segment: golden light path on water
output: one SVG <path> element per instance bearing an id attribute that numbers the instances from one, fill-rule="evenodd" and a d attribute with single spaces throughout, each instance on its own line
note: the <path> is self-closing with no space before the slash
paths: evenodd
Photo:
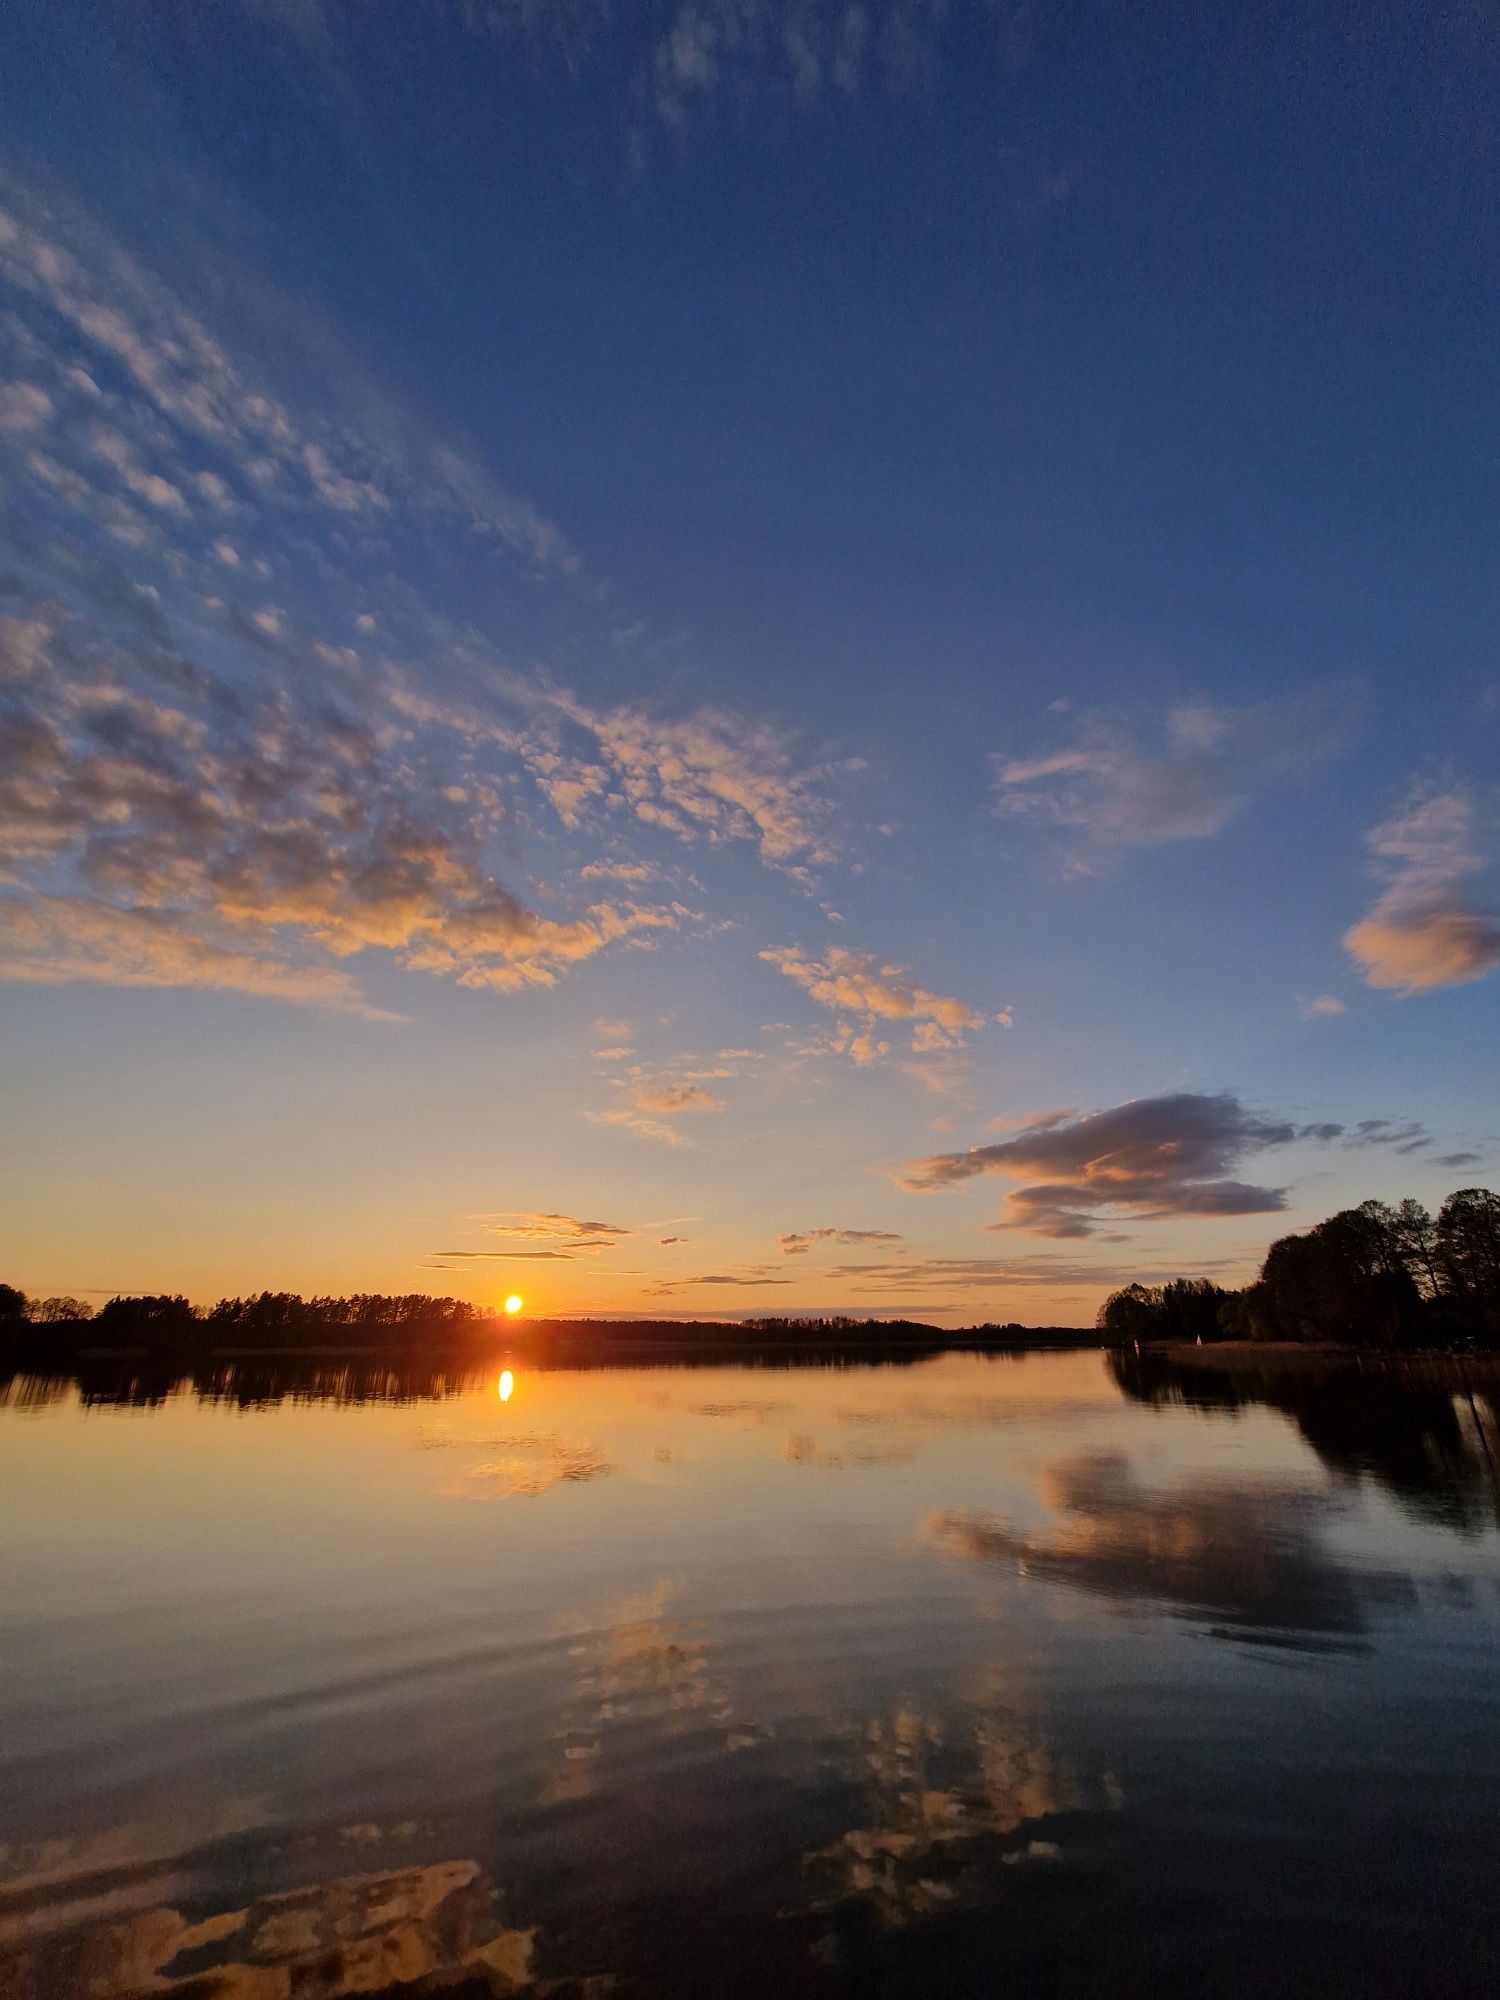
<path id="1" fill-rule="evenodd" d="M 503 1403 L 510 1401 L 514 1388 L 514 1378 L 512 1370 L 506 1369 L 500 1373 L 497 1385 L 499 1400 Z"/>

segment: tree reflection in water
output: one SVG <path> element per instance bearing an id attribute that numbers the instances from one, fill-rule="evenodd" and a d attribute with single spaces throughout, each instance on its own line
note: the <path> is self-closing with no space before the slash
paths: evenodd
<path id="1" fill-rule="evenodd" d="M 1472 1534 L 1500 1520 L 1500 1379 L 1493 1363 L 1434 1357 L 1390 1361 L 1359 1356 L 1246 1358 L 1231 1371 L 1152 1351 L 1117 1350 L 1107 1356 L 1110 1374 L 1129 1398 L 1155 1405 L 1231 1412 L 1258 1405 L 1278 1410 L 1291 1420 L 1330 1472 L 1342 1480 L 1374 1479 L 1412 1515 Z"/>

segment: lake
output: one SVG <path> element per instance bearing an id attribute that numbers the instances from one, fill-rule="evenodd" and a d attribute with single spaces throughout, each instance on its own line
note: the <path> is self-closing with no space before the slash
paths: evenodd
<path id="1" fill-rule="evenodd" d="M 1360 1375 L 1239 1381 L 1086 1352 L 1004 1359 L 948 1354 L 903 1365 L 538 1367 L 519 1357 L 470 1370 L 225 1363 L 176 1385 L 102 1362 L 80 1379 L 13 1377 L 0 1388 L 0 1997 L 10 2000 L 161 1993 L 290 2000 L 384 1990 L 575 1994 L 1492 1994 L 1500 1989 L 1500 1584 L 1494 1395 L 1453 1382 Z"/>

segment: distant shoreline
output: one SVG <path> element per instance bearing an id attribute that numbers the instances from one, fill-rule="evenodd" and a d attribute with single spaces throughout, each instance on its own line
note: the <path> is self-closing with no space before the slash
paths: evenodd
<path id="1" fill-rule="evenodd" d="M 391 1339 L 368 1342 L 250 1344 L 197 1342 L 89 1344 L 68 1338 L 26 1338 L 8 1343 L 15 1358 L 31 1362 L 169 1361 L 187 1363 L 247 1360 L 425 1359 L 476 1360 L 527 1354 L 571 1356 L 636 1352 L 868 1353 L 872 1351 L 1017 1353 L 1097 1350 L 1109 1344 L 1094 1330 L 1050 1329 L 1022 1337 L 996 1331 L 936 1329 L 885 1334 L 877 1321 L 870 1329 L 811 1334 L 774 1332 L 727 1323 L 686 1323 L 674 1334 L 634 1333 L 626 1323 L 582 1321 L 550 1323 L 543 1333 L 498 1326 L 493 1333 Z"/>
<path id="2" fill-rule="evenodd" d="M 1184 1367 L 1225 1374 L 1327 1372 L 1348 1366 L 1364 1371 L 1414 1366 L 1420 1369 L 1473 1367 L 1500 1372 L 1500 1351 L 1482 1348 L 1457 1351 L 1441 1348 L 1382 1349 L 1331 1342 L 1312 1343 L 1229 1341 L 1222 1342 L 1142 1344 L 1141 1353 Z"/>

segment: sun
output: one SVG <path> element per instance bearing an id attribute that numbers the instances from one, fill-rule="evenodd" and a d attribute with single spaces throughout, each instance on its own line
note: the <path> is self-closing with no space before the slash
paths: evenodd
<path id="1" fill-rule="evenodd" d="M 519 1294 L 511 1294 L 504 1300 L 504 1309 L 507 1315 L 513 1316 L 519 1313 L 522 1309 L 524 1301 Z"/>

